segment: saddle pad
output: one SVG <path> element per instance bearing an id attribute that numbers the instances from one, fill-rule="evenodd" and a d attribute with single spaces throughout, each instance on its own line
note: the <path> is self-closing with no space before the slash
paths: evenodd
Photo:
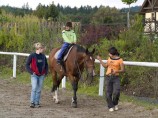
<path id="1" fill-rule="evenodd" d="M 67 58 L 73 46 L 71 47 L 70 48 L 67 53 L 64 57 L 63 61 L 64 60 L 65 62 Z M 56 60 L 59 54 L 61 49 L 59 50 L 55 53 L 54 57 Z"/>

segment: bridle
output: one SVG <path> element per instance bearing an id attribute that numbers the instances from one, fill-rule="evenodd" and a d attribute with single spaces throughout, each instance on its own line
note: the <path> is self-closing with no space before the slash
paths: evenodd
<path id="1" fill-rule="evenodd" d="M 84 65 L 86 65 L 86 68 L 93 67 L 94 69 L 94 64 L 89 65 L 88 66 L 87 61 L 88 60 L 84 59 Z M 93 57 L 90 56 L 90 58 L 94 59 L 93 58 Z M 92 61 L 93 61 L 94 60 L 92 60 Z"/>
<path id="2" fill-rule="evenodd" d="M 76 65 L 78 70 L 79 76 L 82 80 L 82 73 L 80 68 L 80 64 L 84 64 L 85 70 L 86 68 L 86 72 L 89 76 L 90 72 L 89 74 L 88 69 L 89 68 L 91 67 L 94 68 L 94 64 L 88 65 L 87 61 L 88 62 L 89 61 L 85 58 L 84 57 L 83 61 L 84 62 L 79 64 L 76 59 Z M 92 58 L 93 59 L 93 57 L 89 57 Z M 92 61 L 93 61 L 94 60 L 92 60 Z"/>

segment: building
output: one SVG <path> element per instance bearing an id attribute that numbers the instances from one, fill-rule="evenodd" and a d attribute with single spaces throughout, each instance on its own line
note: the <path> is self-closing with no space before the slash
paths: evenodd
<path id="1" fill-rule="evenodd" d="M 154 33 L 158 34 L 158 0 L 144 0 L 140 13 L 143 15 L 144 15 L 144 27 L 145 25 L 144 29 L 144 32 L 147 33 Z"/>

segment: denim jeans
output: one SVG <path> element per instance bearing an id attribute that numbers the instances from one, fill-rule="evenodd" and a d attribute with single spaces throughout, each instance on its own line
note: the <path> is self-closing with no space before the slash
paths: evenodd
<path id="1" fill-rule="evenodd" d="M 44 75 L 40 76 L 38 76 L 34 74 L 32 75 L 31 76 L 31 83 L 32 87 L 31 94 L 31 103 L 38 104 L 40 104 L 41 91 L 43 84 L 43 83 L 45 76 Z"/>
<path id="2" fill-rule="evenodd" d="M 62 46 L 59 54 L 57 60 L 62 60 L 63 58 L 63 54 L 64 54 L 66 49 L 68 48 L 70 44 L 65 42 L 64 42 Z"/>

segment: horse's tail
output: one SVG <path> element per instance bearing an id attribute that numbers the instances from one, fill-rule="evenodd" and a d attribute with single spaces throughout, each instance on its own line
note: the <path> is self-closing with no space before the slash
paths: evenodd
<path id="1" fill-rule="evenodd" d="M 52 62 L 54 58 L 55 53 L 59 50 L 59 48 L 56 48 L 52 49 L 52 50 L 49 55 L 49 67 L 51 70 L 52 66 Z"/>
<path id="2" fill-rule="evenodd" d="M 50 70 L 52 74 L 53 84 L 55 80 L 56 83 L 57 81 L 57 85 L 54 85 L 54 83 L 51 91 L 54 92 L 56 89 L 57 91 L 58 86 L 58 82 L 56 76 L 57 76 L 56 73 L 54 65 L 55 64 L 54 60 L 55 62 L 55 56 L 54 58 L 55 53 L 59 50 L 59 48 L 56 48 L 52 49 L 52 50 L 49 55 L 49 70 Z"/>

